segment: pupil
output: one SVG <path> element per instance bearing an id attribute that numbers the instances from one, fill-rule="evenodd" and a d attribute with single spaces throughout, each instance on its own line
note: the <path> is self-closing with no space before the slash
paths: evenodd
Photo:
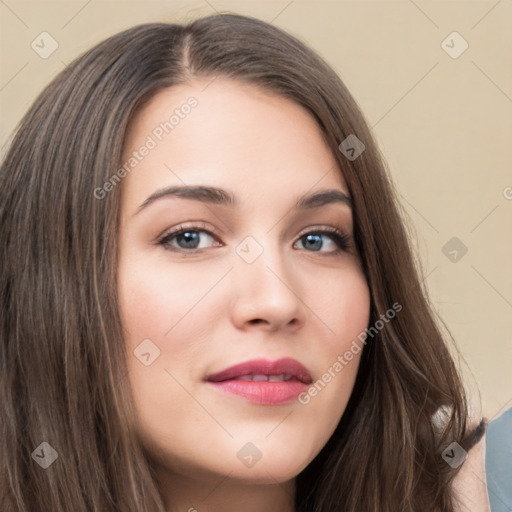
<path id="1" fill-rule="evenodd" d="M 318 235 L 307 235 L 306 238 L 306 243 L 312 242 L 312 245 L 310 245 L 310 248 L 317 250 L 321 249 L 322 245 L 322 241 L 320 236 Z"/>
<path id="2" fill-rule="evenodd" d="M 185 244 L 182 244 L 182 247 L 187 248 L 196 248 L 199 240 L 199 237 L 197 232 L 186 232 L 181 234 L 178 238 L 183 238 L 181 239 L 185 241 Z"/>

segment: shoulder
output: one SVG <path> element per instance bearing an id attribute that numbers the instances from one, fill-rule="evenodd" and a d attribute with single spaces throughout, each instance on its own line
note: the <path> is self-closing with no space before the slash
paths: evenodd
<path id="1" fill-rule="evenodd" d="M 453 481 L 452 487 L 455 505 L 456 512 L 491 512 L 488 495 L 485 467 L 486 433 L 484 433 L 472 448 L 467 453 L 467 457 Z M 475 423 L 472 428 L 476 433 L 483 425 Z"/>
<path id="2" fill-rule="evenodd" d="M 510 483 L 512 479 L 512 408 L 509 408 L 497 418 L 490 422 L 487 429 L 486 450 L 486 473 L 491 509 L 494 512 L 501 512 L 512 511 L 512 487 Z"/>

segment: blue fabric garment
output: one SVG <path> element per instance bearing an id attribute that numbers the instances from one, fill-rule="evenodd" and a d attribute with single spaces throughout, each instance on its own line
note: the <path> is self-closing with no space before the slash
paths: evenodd
<path id="1" fill-rule="evenodd" d="M 504 412 L 501 416 L 489 423 L 486 438 L 486 476 L 491 512 L 512 512 L 512 407 Z"/>

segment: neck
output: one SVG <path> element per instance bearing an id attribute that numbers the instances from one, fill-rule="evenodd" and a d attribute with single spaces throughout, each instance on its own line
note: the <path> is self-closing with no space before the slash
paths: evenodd
<path id="1" fill-rule="evenodd" d="M 192 478 L 160 469 L 157 471 L 158 483 L 167 512 L 238 512 L 242 511 L 247 512 L 295 512 L 294 504 L 295 480 L 280 483 L 250 483 L 246 481 L 233 479 L 228 476 L 216 475 L 200 478 Z"/>

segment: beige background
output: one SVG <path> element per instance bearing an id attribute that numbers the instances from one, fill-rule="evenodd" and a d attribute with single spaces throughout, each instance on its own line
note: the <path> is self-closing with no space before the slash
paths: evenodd
<path id="1" fill-rule="evenodd" d="M 0 3 L 1 27 L 0 123 L 2 154 L 16 124 L 44 85 L 76 56 L 104 38 L 135 24 L 153 21 L 182 22 L 220 10 L 253 15 L 288 30 L 318 51 L 339 73 L 363 109 L 388 162 L 412 226 L 433 304 L 454 336 L 480 389 L 485 414 L 491 419 L 512 404 L 512 221 L 512 1 L 320 1 L 173 1 L 161 2 L 84 0 L 59 2 L 4 0 Z M 58 42 L 58 49 L 44 60 L 30 46 L 44 30 Z M 457 58 L 450 57 L 440 44 L 456 30 L 470 47 Z M 454 263 L 441 250 L 455 236 L 468 248 L 468 253 Z M 459 51 L 462 41 L 450 37 L 445 44 Z"/>

